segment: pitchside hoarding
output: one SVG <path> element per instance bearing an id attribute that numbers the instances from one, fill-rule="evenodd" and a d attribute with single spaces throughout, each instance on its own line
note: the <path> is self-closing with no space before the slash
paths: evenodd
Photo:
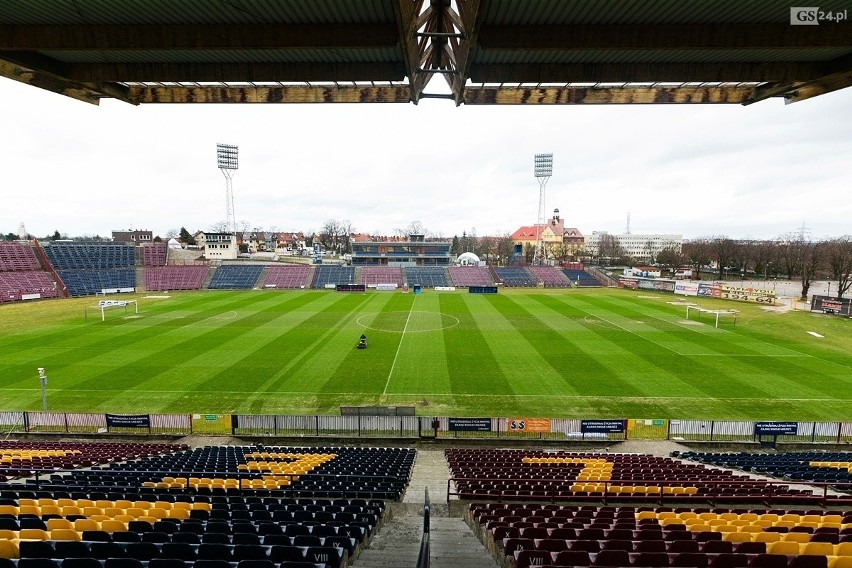
<path id="1" fill-rule="evenodd" d="M 725 299 L 766 304 L 775 304 L 776 292 L 772 290 L 745 287 L 737 287 L 721 285 L 721 298 Z"/>
<path id="2" fill-rule="evenodd" d="M 581 420 L 581 431 L 583 434 L 594 433 L 623 433 L 625 430 L 625 426 L 626 420 L 622 419 L 616 419 L 612 420 Z"/>
<path id="3" fill-rule="evenodd" d="M 818 311 L 829 314 L 833 314 L 852 317 L 852 299 L 844 298 L 836 298 L 825 296 L 813 296 L 811 303 L 811 310 Z"/>
<path id="4" fill-rule="evenodd" d="M 784 422 L 776 421 L 774 422 L 755 422 L 754 433 L 756 435 L 790 435 L 794 436 L 798 434 L 798 422 Z"/>
<path id="5" fill-rule="evenodd" d="M 459 418 L 451 417 L 447 419 L 448 421 L 448 431 L 470 431 L 487 432 L 491 431 L 491 418 Z"/>

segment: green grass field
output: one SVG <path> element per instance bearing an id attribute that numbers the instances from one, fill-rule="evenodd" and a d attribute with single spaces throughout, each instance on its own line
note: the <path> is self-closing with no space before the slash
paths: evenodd
<path id="1" fill-rule="evenodd" d="M 38 410 L 42 406 L 36 367 L 47 368 L 49 406 L 56 411 L 151 413 L 222 412 L 308 414 L 337 414 L 341 405 L 416 405 L 418 414 L 458 416 L 503 416 L 846 420 L 852 415 L 852 321 L 804 312 L 773 313 L 755 305 L 699 299 L 702 308 L 739 308 L 738 322 L 724 321 L 717 330 L 709 316 L 687 322 L 684 307 L 669 304 L 683 298 L 632 291 L 595 289 L 559 291 L 505 291 L 489 296 L 427 291 L 420 295 L 385 292 L 351 293 L 304 291 L 187 292 L 156 299 L 139 294 L 140 315 L 118 308 L 107 312 L 107 321 L 101 323 L 95 298 L 0 305 L 0 410 Z M 369 339 L 369 349 L 354 349 L 362 331 Z"/>

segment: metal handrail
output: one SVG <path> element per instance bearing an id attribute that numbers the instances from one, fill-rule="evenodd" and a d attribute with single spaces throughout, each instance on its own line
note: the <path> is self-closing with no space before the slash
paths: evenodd
<path id="1" fill-rule="evenodd" d="M 416 568 L 429 568 L 430 562 L 430 501 L 428 487 L 425 490 L 423 513 L 423 533 L 421 539 L 421 543 Z"/>

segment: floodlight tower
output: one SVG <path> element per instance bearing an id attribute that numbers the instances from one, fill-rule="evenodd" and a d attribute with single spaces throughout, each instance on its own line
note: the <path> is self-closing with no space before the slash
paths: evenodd
<path id="1" fill-rule="evenodd" d="M 236 234 L 236 225 L 234 209 L 234 202 L 232 182 L 233 174 L 238 168 L 238 145 L 220 144 L 217 144 L 217 166 L 223 174 L 226 180 L 226 218 L 225 220 L 227 229 Z"/>
<path id="2" fill-rule="evenodd" d="M 553 153 L 546 154 L 536 154 L 534 157 L 534 175 L 539 184 L 539 196 L 538 215 L 536 225 L 536 243 L 533 258 L 533 265 L 543 264 L 545 257 L 544 243 L 542 234 L 545 224 L 545 191 L 546 185 L 552 174 Z"/>

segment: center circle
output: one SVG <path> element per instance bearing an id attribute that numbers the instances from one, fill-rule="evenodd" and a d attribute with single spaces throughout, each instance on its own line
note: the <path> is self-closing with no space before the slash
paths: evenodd
<path id="1" fill-rule="evenodd" d="M 360 315 L 355 322 L 362 327 L 374 331 L 392 333 L 418 333 L 438 331 L 455 327 L 461 322 L 454 316 L 439 313 L 440 322 L 434 322 L 435 313 L 424 311 L 394 311 Z M 428 323 L 418 315 L 430 315 Z"/>

